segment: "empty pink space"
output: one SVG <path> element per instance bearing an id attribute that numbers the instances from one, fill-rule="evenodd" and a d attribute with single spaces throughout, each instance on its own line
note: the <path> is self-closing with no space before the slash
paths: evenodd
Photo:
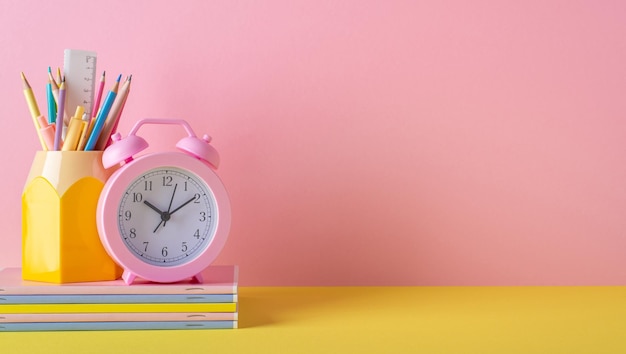
<path id="1" fill-rule="evenodd" d="M 0 268 L 21 265 L 20 195 L 38 142 L 21 90 L 20 71 L 26 74 L 44 111 L 47 67 L 62 66 L 64 48 L 92 50 L 98 52 L 98 73 L 133 75 L 133 85 L 118 129 L 124 135 L 141 118 L 174 118 L 187 120 L 198 134 L 209 133 L 223 160 L 218 172 L 229 192 L 233 213 L 230 237 L 216 264 L 239 264 L 241 285 L 619 285 L 626 280 L 626 163 L 626 4 L 619 1 L 385 1 L 230 1 L 111 1 L 105 3 L 5 1 L 0 16 L 1 103 L 0 146 L 4 168 L 1 186 L 3 230 L 0 240 Z M 141 132 L 155 150 L 171 149 L 184 131 L 147 129 Z"/>

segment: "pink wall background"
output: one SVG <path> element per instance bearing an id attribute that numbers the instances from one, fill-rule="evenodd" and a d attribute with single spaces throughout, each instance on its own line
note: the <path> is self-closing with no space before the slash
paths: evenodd
<path id="1" fill-rule="evenodd" d="M 137 119 L 148 117 L 186 118 L 198 132 L 210 132 L 223 158 L 220 174 L 231 194 L 234 220 L 231 236 L 217 263 L 240 265 L 242 285 L 586 285 L 626 284 L 626 2 L 616 1 L 220 1 L 2 1 L 0 15 L 0 100 L 2 107 L 0 150 L 2 154 L 0 267 L 20 265 L 20 194 L 38 142 L 21 91 L 20 71 L 25 71 L 43 107 L 47 66 L 61 66 L 65 47 L 98 51 L 98 72 L 133 74 L 133 85 L 119 130 L 125 135 Z M 144 134 L 156 147 L 169 148 L 183 133 L 146 128 Z"/>

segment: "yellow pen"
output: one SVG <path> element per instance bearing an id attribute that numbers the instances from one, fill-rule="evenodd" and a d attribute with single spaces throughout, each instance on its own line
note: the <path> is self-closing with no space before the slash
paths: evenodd
<path id="1" fill-rule="evenodd" d="M 22 71 L 21 74 L 23 85 L 23 90 L 26 101 L 34 124 L 43 150 L 48 150 L 47 146 L 42 136 L 40 131 L 40 127 L 37 119 L 40 115 L 39 109 L 34 95 L 32 89 L 25 76 Z"/>
<path id="2" fill-rule="evenodd" d="M 83 150 L 90 133 L 90 129 L 94 125 L 90 124 L 90 119 L 88 114 L 84 113 L 83 115 L 81 129 L 81 135 L 79 139 L 79 141 L 77 145 L 76 150 L 80 151 Z"/>

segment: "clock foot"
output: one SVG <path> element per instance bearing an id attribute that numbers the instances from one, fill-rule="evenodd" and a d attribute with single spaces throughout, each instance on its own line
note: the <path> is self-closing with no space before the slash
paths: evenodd
<path id="1" fill-rule="evenodd" d="M 136 276 L 136 275 L 132 273 L 125 269 L 122 275 L 122 278 L 127 285 L 131 285 L 134 280 L 135 280 Z"/>
<path id="2" fill-rule="evenodd" d="M 203 278 L 201 273 L 196 274 L 192 279 L 192 282 L 197 283 L 203 283 Z"/>

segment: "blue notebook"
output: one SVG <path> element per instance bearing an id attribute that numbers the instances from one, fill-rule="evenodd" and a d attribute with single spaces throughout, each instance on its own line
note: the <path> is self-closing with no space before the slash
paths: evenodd
<path id="1" fill-rule="evenodd" d="M 162 322 L 41 322 L 19 323 L 0 323 L 0 332 L 35 331 L 80 331 L 103 330 L 175 330 L 182 329 L 186 330 L 197 329 L 230 329 L 237 328 L 237 321 L 164 321 Z"/>

